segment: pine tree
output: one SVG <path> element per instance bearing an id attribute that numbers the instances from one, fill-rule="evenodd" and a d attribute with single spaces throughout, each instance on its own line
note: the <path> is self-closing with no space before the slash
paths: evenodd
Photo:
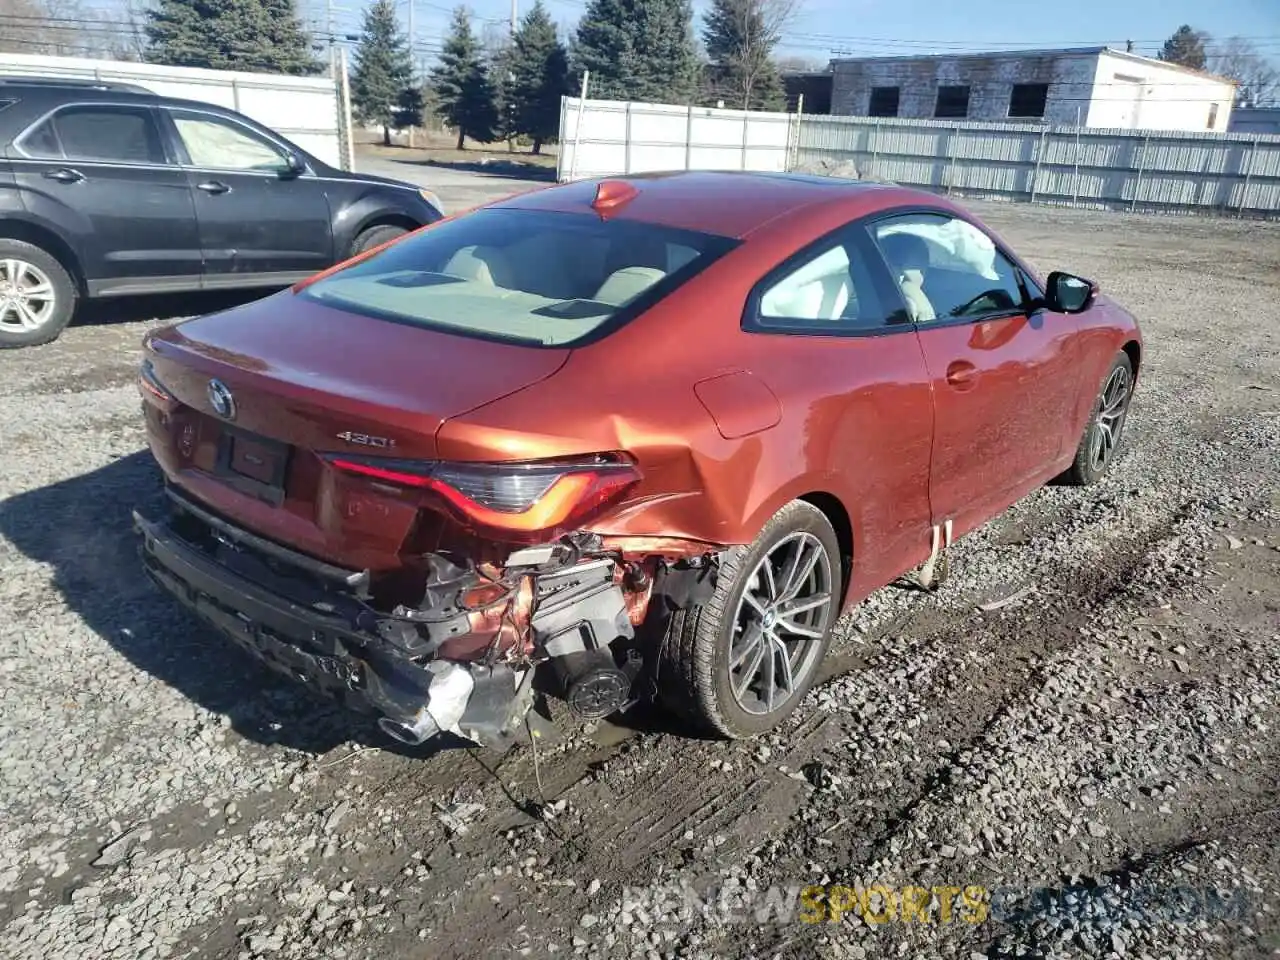
<path id="1" fill-rule="evenodd" d="M 439 112 L 458 133 L 457 149 L 464 150 L 466 137 L 483 142 L 492 142 L 498 123 L 494 92 L 480 45 L 472 29 L 470 15 L 465 7 L 457 7 L 454 13 L 449 35 L 445 41 L 439 64 L 432 72 L 433 84 L 439 100 Z"/>
<path id="2" fill-rule="evenodd" d="M 412 59 L 407 39 L 398 22 L 394 0 L 375 0 L 366 10 L 351 80 L 351 96 L 353 111 L 361 122 L 378 124 L 383 127 L 384 145 L 390 145 L 390 127 L 410 126 L 421 120 L 421 97 L 418 93 L 417 118 L 410 116 L 413 104 L 405 100 L 412 97 Z"/>
<path id="3" fill-rule="evenodd" d="M 158 0 L 157 5 L 148 11 L 146 61 L 157 64 L 303 75 L 319 73 L 324 67 L 314 58 L 309 39 L 300 22 L 293 0 Z"/>
<path id="4" fill-rule="evenodd" d="M 591 0 L 579 23 L 572 47 L 572 58 L 575 70 L 590 70 L 588 96 L 683 104 L 691 101 L 698 86 L 699 67 L 692 29 L 692 8 L 690 0 Z"/>
<path id="5" fill-rule="evenodd" d="M 1161 60 L 1200 70 L 1205 69 L 1206 55 L 1203 35 L 1188 25 L 1183 24 L 1165 42 L 1159 56 Z"/>
<path id="6" fill-rule="evenodd" d="M 495 124 L 493 130 L 494 140 L 506 140 L 510 150 L 514 150 L 514 142 L 519 133 L 516 126 L 514 95 L 514 45 L 510 37 L 500 44 L 487 45 L 485 56 L 494 104 Z"/>
<path id="7" fill-rule="evenodd" d="M 770 22 L 770 11 L 763 0 L 713 0 L 704 22 L 703 39 L 710 62 L 709 77 L 714 95 L 725 100 L 734 109 L 785 109 L 785 95 L 780 74 L 771 56 L 779 37 L 777 25 Z"/>
<path id="8" fill-rule="evenodd" d="M 555 26 L 542 0 L 538 0 L 524 18 L 515 36 L 509 63 L 512 78 L 508 94 L 511 110 L 512 125 L 516 134 L 528 136 L 533 141 L 533 154 L 539 154 L 543 144 L 558 134 L 562 97 L 570 90 L 567 52 L 557 35 Z"/>

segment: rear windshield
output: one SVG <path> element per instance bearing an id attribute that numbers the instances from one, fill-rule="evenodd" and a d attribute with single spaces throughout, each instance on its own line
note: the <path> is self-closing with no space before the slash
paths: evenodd
<path id="1" fill-rule="evenodd" d="M 374 256 L 305 287 L 300 295 L 351 312 L 451 331 L 542 346 L 564 346 L 603 335 L 675 289 L 735 244 L 733 239 L 626 220 L 603 220 L 595 214 L 496 209 L 480 210 L 406 238 Z"/>

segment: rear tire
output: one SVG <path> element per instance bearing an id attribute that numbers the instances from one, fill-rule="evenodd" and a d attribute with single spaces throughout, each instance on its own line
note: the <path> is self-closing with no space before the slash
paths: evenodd
<path id="1" fill-rule="evenodd" d="M 1067 485 L 1086 486 L 1096 483 L 1103 477 L 1117 456 L 1124 438 L 1124 429 L 1134 384 L 1132 363 L 1126 352 L 1121 351 L 1106 374 L 1072 464 L 1061 476 L 1060 481 Z"/>
<path id="2" fill-rule="evenodd" d="M 76 285 L 69 273 L 57 259 L 40 247 L 18 240 L 0 239 L 0 348 L 16 348 L 39 345 L 55 340 L 70 321 L 75 311 L 77 296 Z"/>
<path id="3" fill-rule="evenodd" d="M 410 232 L 406 228 L 397 225 L 383 224 L 367 228 L 358 235 L 353 243 L 352 256 L 357 255 Z"/>
<path id="4" fill-rule="evenodd" d="M 838 618 L 843 590 L 839 543 L 831 524 L 820 510 L 805 501 L 794 501 L 779 510 L 750 545 L 724 554 L 713 596 L 704 606 L 673 611 L 658 660 L 658 688 L 662 701 L 702 728 L 726 738 L 751 737 L 772 729 L 791 713 L 810 688 L 830 644 L 830 630 Z"/>

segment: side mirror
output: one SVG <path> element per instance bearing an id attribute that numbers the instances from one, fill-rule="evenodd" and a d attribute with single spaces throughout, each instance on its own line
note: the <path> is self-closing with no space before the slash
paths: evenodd
<path id="1" fill-rule="evenodd" d="M 301 175 L 306 172 L 307 167 L 305 161 L 295 153 L 291 152 L 285 155 L 285 162 L 284 175 L 290 177 L 296 177 Z"/>
<path id="2" fill-rule="evenodd" d="M 1098 292 L 1098 285 L 1092 281 L 1056 270 L 1048 276 L 1045 306 L 1052 311 L 1070 314 L 1083 312 L 1090 306 Z"/>

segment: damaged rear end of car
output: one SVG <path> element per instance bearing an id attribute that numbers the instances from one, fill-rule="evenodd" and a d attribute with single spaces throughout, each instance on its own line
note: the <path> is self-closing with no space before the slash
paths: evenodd
<path id="1" fill-rule="evenodd" d="M 661 551 L 630 555 L 601 535 L 580 530 L 526 545 L 466 534 L 428 495 L 402 568 L 380 572 L 339 567 L 264 539 L 212 512 L 169 485 L 170 515 L 158 521 L 135 514 L 147 571 L 156 582 L 269 666 L 333 697 L 355 711 L 376 714 L 379 726 L 393 738 L 415 745 L 445 730 L 483 744 L 501 743 L 516 733 L 539 692 L 561 697 L 577 719 L 597 720 L 626 708 L 636 697 L 646 661 L 640 636 L 648 618 L 667 609 L 664 591 L 709 585 L 716 557 L 706 544 L 671 540 Z M 433 550 L 424 550 L 418 536 L 430 526 L 454 528 Z"/>
<path id="2" fill-rule="evenodd" d="M 546 454 L 532 429 L 526 443 L 498 437 L 478 456 L 446 456 L 440 438 L 444 426 L 558 375 L 580 336 L 628 321 L 733 246 L 726 238 L 550 214 L 557 262 L 603 237 L 636 247 L 636 236 L 674 264 L 566 269 L 552 277 L 545 256 L 530 277 L 512 275 L 524 255 L 494 253 L 497 237 L 516 235 L 496 210 L 450 240 L 432 241 L 439 225 L 318 280 L 244 307 L 156 331 L 146 340 L 139 382 L 150 446 L 166 477 L 167 516 L 134 515 L 145 568 L 154 581 L 274 670 L 372 716 L 386 734 L 413 745 L 446 731 L 482 744 L 504 743 L 520 730 L 537 695 L 562 697 L 576 718 L 595 721 L 625 708 L 641 696 L 652 659 L 645 651 L 670 609 L 712 589 L 720 545 L 685 537 L 612 535 L 598 521 L 644 496 L 645 465 L 631 451 L 580 446 L 582 452 Z M 521 332 L 536 323 L 551 331 L 537 339 Z"/>

